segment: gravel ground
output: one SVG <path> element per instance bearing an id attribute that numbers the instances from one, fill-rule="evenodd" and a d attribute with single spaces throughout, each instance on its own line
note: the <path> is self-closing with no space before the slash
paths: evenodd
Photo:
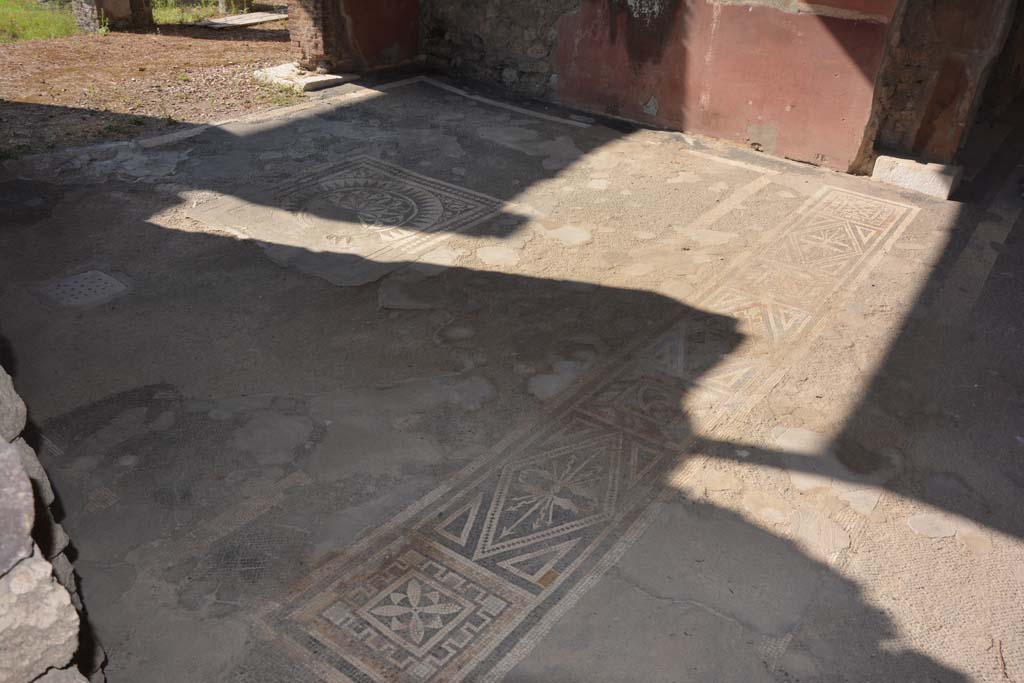
<path id="1" fill-rule="evenodd" d="M 0 63 L 5 67 L 0 74 L 0 158 L 12 158 L 53 148 L 109 140 L 121 140 L 161 132 L 180 124 L 210 122 L 296 101 L 300 96 L 255 82 L 252 70 L 290 60 L 286 21 L 281 21 L 246 29 L 218 31 L 188 26 L 161 26 L 156 33 L 116 33 L 24 42 L 0 46 Z"/>

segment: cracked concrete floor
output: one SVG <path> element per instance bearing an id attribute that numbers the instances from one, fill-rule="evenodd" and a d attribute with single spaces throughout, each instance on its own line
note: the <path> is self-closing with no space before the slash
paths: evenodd
<path id="1" fill-rule="evenodd" d="M 607 126 L 554 109 L 528 110 L 418 78 L 373 89 L 349 84 L 327 99 L 174 138 L 69 151 L 5 166 L 0 193 L 7 219 L 0 235 L 1 312 L 8 364 L 27 403 L 78 554 L 76 564 L 93 627 L 109 653 L 109 681 L 895 681 L 1024 680 L 1024 530 L 1019 503 L 1024 486 L 1020 168 L 978 205 L 944 202 L 674 134 Z"/>

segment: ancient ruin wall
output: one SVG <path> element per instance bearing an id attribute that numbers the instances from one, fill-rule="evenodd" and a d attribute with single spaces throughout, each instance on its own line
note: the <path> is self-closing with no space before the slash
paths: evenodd
<path id="1" fill-rule="evenodd" d="M 928 161 L 947 162 L 954 160 L 972 121 L 991 65 L 1003 47 L 1011 21 L 1010 14 L 1017 0 L 996 0 L 980 3 L 970 0 L 911 0 L 906 3 L 906 10 L 881 74 L 875 100 L 878 122 L 876 146 L 878 150 Z"/>
<path id="2" fill-rule="evenodd" d="M 398 64 L 412 60 L 419 55 L 419 0 L 376 0 L 369 2 L 358 0 L 289 0 L 289 29 L 294 54 L 301 67 L 312 70 L 360 71 Z"/>
<path id="3" fill-rule="evenodd" d="M 55 521 L 52 510 L 55 498 L 50 482 L 34 451 L 25 440 L 26 408 L 5 371 L 0 367 L 0 681 L 7 683 L 98 683 L 104 680 L 102 651 L 87 638 L 83 648 L 83 607 L 78 593 L 75 573 L 67 554 L 69 539 L 61 525 Z M 87 671 L 88 679 L 79 672 Z"/>
<path id="4" fill-rule="evenodd" d="M 104 29 L 115 28 L 131 28 L 146 27 L 153 24 L 152 7 L 150 0 L 72 0 L 72 9 L 78 28 L 84 32 L 96 32 Z"/>
<path id="5" fill-rule="evenodd" d="M 731 140 L 774 154 L 848 171 L 858 154 L 870 117 L 875 81 L 885 52 L 886 36 L 898 0 L 821 0 L 812 4 L 790 0 L 440 0 L 421 1 L 422 48 L 430 62 L 479 80 L 496 81 L 521 94 L 673 129 L 690 131 Z"/>
<path id="6" fill-rule="evenodd" d="M 1007 41 L 1002 53 L 993 67 L 982 106 L 991 115 L 997 115 L 1007 110 L 1024 91 L 1024 2 L 1017 0 L 1017 7 Z"/>
<path id="7" fill-rule="evenodd" d="M 564 16 L 578 11 L 580 0 L 424 0 L 421 4 L 421 31 L 423 50 L 429 60 L 475 79 L 500 82 L 514 91 L 533 97 L 543 98 L 554 94 L 557 83 L 554 61 L 558 22 Z"/>
<path id="8" fill-rule="evenodd" d="M 337 68 L 352 68 L 352 55 L 346 51 L 343 43 L 344 35 L 344 24 L 340 11 L 340 4 L 327 2 L 323 0 L 290 0 L 288 4 L 288 28 L 293 51 L 301 67 L 305 69 L 326 71 Z"/>

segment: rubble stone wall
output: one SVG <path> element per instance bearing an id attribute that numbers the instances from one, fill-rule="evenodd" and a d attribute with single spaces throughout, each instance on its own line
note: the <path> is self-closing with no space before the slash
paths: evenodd
<path id="1" fill-rule="evenodd" d="M 88 633 L 74 569 L 68 556 L 69 538 L 54 516 L 55 495 L 50 482 L 33 449 L 25 439 L 27 411 L 24 403 L 15 391 L 10 376 L 0 367 L 0 681 L 7 683 L 98 683 L 104 680 L 102 667 L 105 657 Z"/>
<path id="2" fill-rule="evenodd" d="M 424 0 L 421 4 L 422 41 L 425 54 L 433 62 L 478 80 L 502 82 L 506 87 L 528 96 L 541 98 L 554 94 L 557 79 L 554 61 L 555 49 L 558 38 L 557 24 L 562 17 L 578 11 L 580 0 L 548 0 L 544 2 L 516 2 L 489 0 Z"/>
<path id="3" fill-rule="evenodd" d="M 950 162 L 954 160 L 972 122 L 991 67 L 1005 44 L 1017 0 L 996 0 L 980 3 L 969 0 L 907 0 L 900 26 L 891 37 L 892 43 L 881 72 L 875 95 L 875 106 L 878 123 L 876 146 L 880 151 L 933 162 Z"/>

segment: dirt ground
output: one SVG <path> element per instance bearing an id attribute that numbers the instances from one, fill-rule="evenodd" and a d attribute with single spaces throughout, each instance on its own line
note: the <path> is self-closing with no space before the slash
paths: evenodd
<path id="1" fill-rule="evenodd" d="M 0 45 L 0 158 L 13 158 L 57 147 L 137 137 L 184 123 L 210 122 L 296 101 L 300 96 L 255 82 L 251 75 L 255 69 L 289 61 L 289 40 L 285 20 L 246 29 L 219 31 L 190 26 L 160 26 L 156 33 L 126 32 Z"/>

